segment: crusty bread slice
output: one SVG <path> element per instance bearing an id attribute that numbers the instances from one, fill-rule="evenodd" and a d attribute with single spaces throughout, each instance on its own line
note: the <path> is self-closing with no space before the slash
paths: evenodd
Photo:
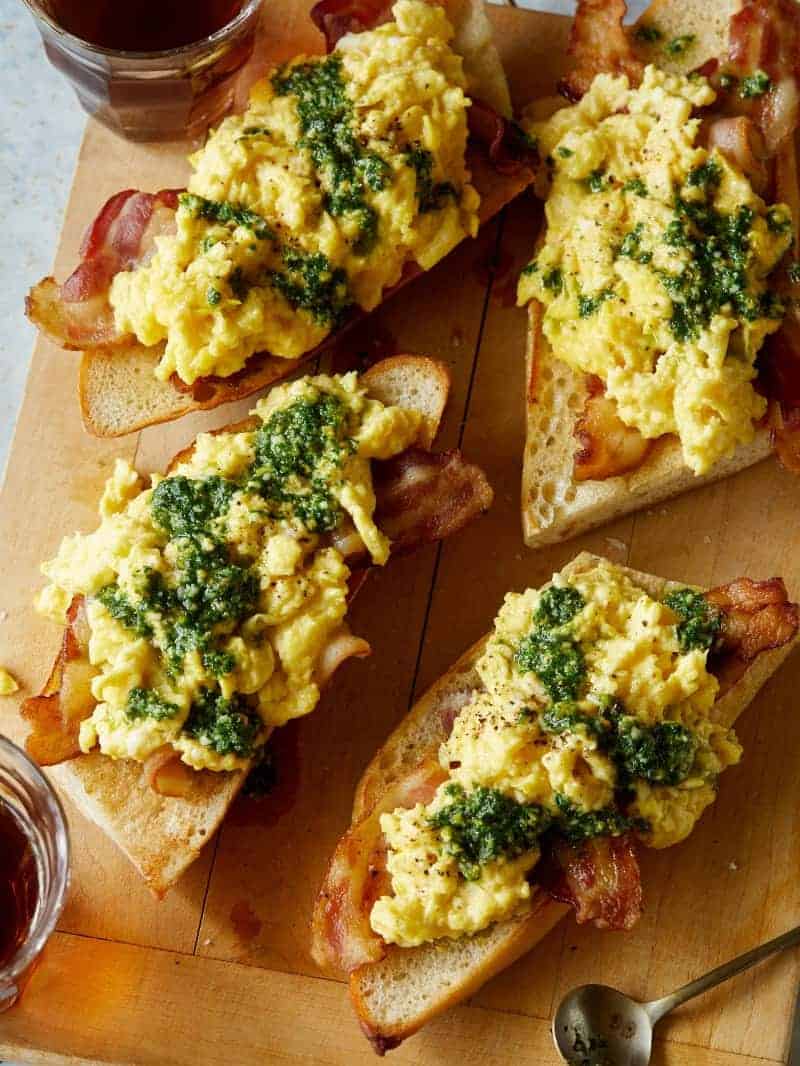
<path id="1" fill-rule="evenodd" d="M 397 1045 L 435 1016 L 474 993 L 483 983 L 534 947 L 569 909 L 536 891 L 528 913 L 497 924 L 474 937 L 439 941 L 411 949 L 391 947 L 383 960 L 360 967 L 350 977 L 350 993 L 362 1028 L 379 1054 Z M 366 769 L 358 788 L 353 813 L 353 824 L 366 817 L 386 790 L 418 763 L 436 755 L 447 731 L 453 700 L 460 701 L 479 682 L 474 666 L 485 645 L 486 637 L 467 651 L 455 665 L 423 695 Z M 715 720 L 731 726 L 768 678 L 776 671 L 800 637 L 783 647 L 760 654 L 715 706 Z M 622 566 L 621 571 L 653 597 L 660 598 L 681 584 Z M 564 576 L 589 569 L 601 559 L 584 551 L 562 570 Z"/>
<path id="2" fill-rule="evenodd" d="M 586 398 L 585 378 L 556 357 L 542 331 L 543 307 L 533 300 L 528 307 L 529 319 L 526 358 L 526 441 L 523 461 L 522 516 L 524 539 L 528 547 L 540 547 L 573 537 L 613 519 L 657 503 L 688 490 L 724 478 L 768 457 L 773 451 L 769 428 L 757 426 L 754 439 L 714 466 L 706 475 L 697 476 L 684 464 L 678 439 L 671 436 L 657 441 L 642 463 L 630 473 L 601 480 L 577 481 L 573 476 L 574 459 L 578 446 L 573 432 Z M 701 0 L 654 0 L 636 24 L 656 27 L 663 36 L 651 45 L 637 41 L 636 48 L 642 59 L 683 74 L 727 51 L 730 17 L 741 5 L 741 0 L 722 0 L 710 6 Z M 695 37 L 690 47 L 676 57 L 669 57 L 664 44 L 683 34 Z"/>
<path id="3" fill-rule="evenodd" d="M 206 771 L 195 773 L 193 793 L 185 798 L 162 797 L 147 784 L 142 764 L 129 760 L 114 760 L 93 751 L 54 767 L 56 780 L 84 814 L 98 824 L 127 855 L 156 894 L 161 895 L 185 872 L 217 829 L 243 783 L 246 772 L 218 773 Z M 400 355 L 376 363 L 364 376 L 371 394 L 387 403 L 394 403 L 421 411 L 425 415 L 426 427 L 422 445 L 427 447 L 435 436 L 447 401 L 450 381 L 448 371 L 440 363 L 422 356 Z M 192 444 L 175 458 L 187 458 Z M 57 686 L 57 674 L 55 670 L 50 679 Z"/>
<path id="4" fill-rule="evenodd" d="M 542 306 L 535 300 L 530 305 L 526 361 L 526 380 L 529 384 L 526 417 L 526 439 L 523 463 L 522 510 L 524 539 L 529 548 L 560 542 L 630 512 L 651 506 L 672 496 L 728 476 L 767 457 L 773 451 L 769 429 L 758 428 L 752 443 L 739 447 L 731 457 L 717 462 L 707 474 L 698 477 L 684 464 L 678 439 L 670 436 L 657 441 L 640 466 L 626 474 L 602 480 L 576 481 L 573 476 L 574 458 L 578 446 L 573 432 L 586 398 L 585 378 L 555 356 L 542 331 Z"/>

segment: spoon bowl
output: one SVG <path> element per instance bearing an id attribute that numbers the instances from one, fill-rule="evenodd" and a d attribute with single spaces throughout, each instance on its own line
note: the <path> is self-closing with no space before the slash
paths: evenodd
<path id="1" fill-rule="evenodd" d="M 579 987 L 563 999 L 553 1020 L 553 1035 L 556 1048 L 568 1066 L 647 1066 L 651 1057 L 654 1025 L 663 1017 L 677 1007 L 775 954 L 800 944 L 800 925 L 782 935 L 727 962 L 670 994 L 649 1003 L 639 1003 L 613 988 L 596 984 Z"/>
<path id="2" fill-rule="evenodd" d="M 653 1023 L 645 1007 L 622 993 L 607 986 L 594 984 L 580 987 L 568 994 L 561 1003 L 553 1021 L 553 1036 L 558 1051 L 569 1066 L 645 1066 L 649 1063 L 652 1049 Z"/>

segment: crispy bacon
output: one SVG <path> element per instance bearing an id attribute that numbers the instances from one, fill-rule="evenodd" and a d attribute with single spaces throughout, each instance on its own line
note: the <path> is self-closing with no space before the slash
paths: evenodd
<path id="1" fill-rule="evenodd" d="M 606 396 L 603 382 L 594 375 L 587 375 L 588 395 L 582 412 L 575 426 L 574 435 L 580 444 L 575 456 L 573 475 L 576 481 L 601 480 L 620 475 L 636 468 L 642 463 L 652 448 L 653 442 L 644 438 L 636 428 L 625 425 L 618 416 L 616 401 Z"/>
<path id="2" fill-rule="evenodd" d="M 312 7 L 310 14 L 311 19 L 325 38 L 327 52 L 331 52 L 342 37 L 349 33 L 357 33 L 372 29 L 392 19 L 392 0 L 321 0 Z"/>
<path id="3" fill-rule="evenodd" d="M 769 92 L 745 101 L 736 93 L 737 107 L 746 109 L 762 131 L 770 155 L 797 128 L 800 103 L 797 80 L 800 72 L 800 8 L 794 0 L 744 0 L 741 7 L 731 18 L 728 61 L 725 68 L 740 77 L 749 76 L 757 70 L 764 70 L 773 82 Z"/>
<path id="4" fill-rule="evenodd" d="M 468 111 L 468 125 L 471 138 L 485 146 L 490 160 L 498 173 L 508 175 L 516 174 L 524 167 L 533 168 L 538 164 L 539 158 L 535 147 L 518 124 L 505 118 L 487 104 L 474 99 Z"/>
<path id="5" fill-rule="evenodd" d="M 741 677 L 750 662 L 761 652 L 781 647 L 794 638 L 800 626 L 800 609 L 797 604 L 790 602 L 782 579 L 777 578 L 761 581 L 742 578 L 706 592 L 706 600 L 721 610 L 723 621 L 719 640 L 711 657 L 710 668 L 719 679 L 721 691 L 725 691 Z"/>
<path id="6" fill-rule="evenodd" d="M 556 900 L 574 906 L 577 923 L 593 922 L 600 929 L 629 930 L 636 924 L 642 913 L 642 888 L 635 840 L 631 833 L 615 837 L 597 837 L 574 846 L 559 838 L 552 840 L 534 872 L 534 879 Z"/>
<path id="7" fill-rule="evenodd" d="M 458 449 L 435 454 L 414 447 L 391 459 L 373 463 L 373 478 L 377 500 L 375 515 L 378 526 L 391 538 L 393 553 L 404 552 L 455 533 L 490 506 L 494 494 L 482 470 L 466 462 Z"/>
<path id="8" fill-rule="evenodd" d="M 68 349 L 101 348 L 118 342 L 122 339 L 116 329 L 113 312 L 108 297 L 112 279 L 117 273 L 145 263 L 155 251 L 155 237 L 173 231 L 178 190 L 165 190 L 155 194 L 127 190 L 109 198 L 89 228 L 81 245 L 79 266 L 60 287 L 53 277 L 45 278 L 32 289 L 26 299 L 26 314 L 38 327 L 61 346 Z"/>
<path id="9" fill-rule="evenodd" d="M 572 27 L 568 52 L 572 59 L 572 68 L 559 85 L 560 91 L 572 101 L 581 99 L 598 73 L 627 74 L 632 84 L 638 84 L 642 77 L 643 65 L 636 57 L 623 23 L 627 10 L 626 0 L 578 0 L 577 8 Z"/>
<path id="10" fill-rule="evenodd" d="M 88 646 L 90 631 L 83 596 L 75 596 L 69 608 L 60 651 L 42 694 L 25 700 L 21 709 L 21 715 L 31 723 L 32 730 L 26 741 L 26 749 L 31 757 L 42 766 L 52 765 L 81 754 L 78 739 L 80 723 L 91 714 L 94 704 L 91 692 L 91 681 L 96 672 L 88 660 Z"/>
<path id="11" fill-rule="evenodd" d="M 380 827 L 380 815 L 400 807 L 407 808 L 430 801 L 439 785 L 448 776 L 436 760 L 424 763 L 387 791 L 370 814 L 346 833 L 336 848 L 315 906 L 312 927 L 312 954 L 318 965 L 327 970 L 336 970 L 348 973 L 367 963 L 379 961 L 386 954 L 386 944 L 372 929 L 369 918 L 375 900 L 390 891 L 390 880 L 386 871 L 386 850 Z"/>

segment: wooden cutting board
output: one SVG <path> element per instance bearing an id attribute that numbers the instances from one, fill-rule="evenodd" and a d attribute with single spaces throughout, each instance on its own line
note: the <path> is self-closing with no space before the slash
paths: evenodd
<path id="1" fill-rule="evenodd" d="M 344 985 L 320 977 L 308 955 L 308 925 L 312 902 L 330 851 L 345 826 L 358 772 L 412 701 L 470 644 L 488 629 L 506 590 L 538 584 L 583 547 L 664 576 L 710 586 L 744 573 L 759 577 L 782 574 L 799 596 L 798 484 L 773 461 L 567 544 L 534 553 L 523 548 L 519 519 L 525 314 L 514 307 L 515 274 L 529 255 L 541 212 L 526 195 L 500 219 L 395 298 L 347 343 L 348 351 L 417 351 L 444 359 L 453 371 L 454 389 L 440 441 L 485 466 L 497 493 L 493 511 L 452 542 L 394 562 L 374 579 L 351 613 L 353 631 L 368 637 L 375 651 L 368 661 L 349 664 L 313 715 L 281 731 L 282 785 L 264 806 L 239 803 L 200 861 L 162 903 L 151 897 L 131 867 L 98 830 L 69 808 L 74 851 L 73 890 L 61 923 L 19 1006 L 0 1017 L 0 1056 L 37 1063 L 98 1062 L 157 1064 L 371 1063 L 373 1055 L 352 1017 Z M 608 982 L 637 997 L 653 998 L 800 921 L 800 773 L 800 714 L 796 710 L 800 663 L 795 655 L 739 723 L 746 758 L 724 775 L 718 800 L 687 844 L 644 857 L 646 916 L 630 934 L 602 933 L 564 920 L 537 950 L 391 1055 L 393 1064 L 555 1064 L 548 1019 L 566 989 L 587 981 Z M 198 432 L 239 418 L 248 402 L 108 443 L 90 439 L 81 429 L 76 398 L 76 357 L 38 340 L 0 507 L 3 577 L 0 601 L 0 660 L 22 680 L 25 695 L 39 690 L 60 635 L 31 611 L 40 561 L 52 555 L 64 533 L 94 527 L 98 494 L 117 454 L 155 470 Z M 740 978 L 664 1023 L 655 1061 L 663 1066 L 746 1066 L 783 1061 L 798 972 L 797 958 L 788 954 Z M 81 152 L 54 272 L 62 279 L 74 263 L 82 231 L 108 195 L 133 184 L 148 190 L 179 185 L 187 172 L 179 146 L 130 146 L 90 122 Z M 491 11 L 518 105 L 552 90 L 569 28 L 564 19 L 507 9 Z M 282 0 L 266 5 L 267 39 L 277 58 L 320 47 L 306 16 L 306 0 Z M 3 700 L 0 728 L 17 740 L 24 734 L 14 700 Z"/>

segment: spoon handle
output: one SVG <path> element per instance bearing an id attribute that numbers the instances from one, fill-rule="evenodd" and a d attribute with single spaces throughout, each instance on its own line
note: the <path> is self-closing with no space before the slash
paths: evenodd
<path id="1" fill-rule="evenodd" d="M 667 996 L 643 1005 L 645 1010 L 653 1024 L 678 1006 L 750 968 L 770 956 L 800 943 L 800 925 L 772 940 L 725 963 Z"/>

